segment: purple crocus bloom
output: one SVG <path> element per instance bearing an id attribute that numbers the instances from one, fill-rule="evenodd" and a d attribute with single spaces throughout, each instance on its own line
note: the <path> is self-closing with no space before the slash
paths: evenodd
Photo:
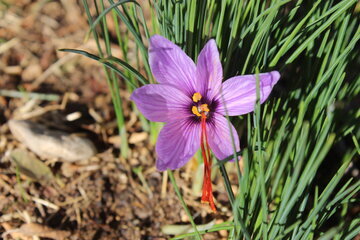
<path id="1" fill-rule="evenodd" d="M 218 50 L 214 40 L 209 40 L 200 53 L 196 64 L 176 45 L 162 36 L 155 35 L 150 38 L 149 57 L 150 67 L 155 78 L 159 84 L 149 84 L 135 90 L 131 96 L 131 98 L 145 117 L 152 121 L 166 123 L 159 135 L 156 147 L 157 157 L 156 166 L 158 170 L 175 169 L 182 167 L 197 151 L 201 147 L 204 158 L 205 168 L 205 176 L 202 201 L 210 203 L 211 209 L 216 210 L 213 204 L 211 187 L 210 172 L 211 166 L 210 149 L 217 158 L 221 160 L 233 154 L 233 146 L 228 122 L 225 115 L 233 116 L 242 115 L 254 111 L 256 100 L 256 75 L 235 76 L 222 83 L 223 73 Z M 260 102 L 263 103 L 268 97 L 273 87 L 281 77 L 278 71 L 259 74 L 260 86 Z M 230 123 L 236 149 L 240 151 L 238 134 Z"/>

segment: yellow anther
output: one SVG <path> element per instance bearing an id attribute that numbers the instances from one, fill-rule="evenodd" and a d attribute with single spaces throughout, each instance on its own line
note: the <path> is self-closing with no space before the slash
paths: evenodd
<path id="1" fill-rule="evenodd" d="M 197 107 L 195 106 L 193 106 L 192 109 L 192 113 L 195 114 L 195 115 L 200 117 L 201 115 L 199 112 Z"/>
<path id="2" fill-rule="evenodd" d="M 208 112 L 210 111 L 207 104 L 202 104 L 199 106 L 192 106 L 192 113 L 199 117 L 203 115 L 205 116 L 208 114 L 204 112 Z"/>
<path id="3" fill-rule="evenodd" d="M 192 99 L 194 102 L 197 102 L 201 100 L 202 96 L 199 92 L 197 92 L 193 94 Z"/>
<path id="4" fill-rule="evenodd" d="M 201 107 L 200 108 L 201 112 L 209 112 L 210 111 L 207 104 L 203 104 L 199 106 Z"/>

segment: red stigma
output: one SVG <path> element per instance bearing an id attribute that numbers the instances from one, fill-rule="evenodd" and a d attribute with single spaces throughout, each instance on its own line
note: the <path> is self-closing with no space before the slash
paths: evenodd
<path id="1" fill-rule="evenodd" d="M 211 174 L 211 169 L 212 161 L 210 155 L 210 148 L 208 144 L 208 139 L 206 129 L 206 116 L 204 112 L 202 112 L 201 115 L 201 150 L 204 161 L 204 176 L 202 194 L 201 202 L 204 203 L 208 203 L 213 212 L 216 212 L 216 209 L 214 201 L 212 189 Z"/>

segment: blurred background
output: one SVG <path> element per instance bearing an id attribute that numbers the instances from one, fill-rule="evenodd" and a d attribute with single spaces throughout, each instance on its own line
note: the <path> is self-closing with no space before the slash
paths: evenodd
<path id="1" fill-rule="evenodd" d="M 0 2 L 0 160 L 0 234 L 15 229 L 22 229 L 5 236 L 14 239 L 32 239 L 32 235 L 57 239 L 61 239 L 65 236 L 70 239 L 139 239 L 143 236 L 147 236 L 151 239 L 165 239 L 160 227 L 166 224 L 186 220 L 186 216 L 173 192 L 161 192 L 161 174 L 155 170 L 153 147 L 148 140 L 148 133 L 140 130 L 137 116 L 128 107 L 130 93 L 125 90 L 120 90 L 130 145 L 132 153 L 127 159 L 119 158 L 120 138 L 118 134 L 114 110 L 103 70 L 100 64 L 82 56 L 57 51 L 62 48 L 76 48 L 94 52 L 98 51 L 94 39 L 84 40 L 89 28 L 83 4 L 79 1 L 70 0 L 52 1 L 9 0 Z M 25 147 L 11 134 L 7 122 L 11 119 L 30 119 L 51 131 L 56 129 L 57 133 L 77 135 L 90 140 L 98 152 L 88 159 L 72 162 L 52 157 L 42 159 L 44 164 L 51 169 L 51 174 L 46 170 L 35 172 L 40 167 L 33 163 L 31 167 L 20 164 L 27 171 L 22 171 L 10 158 L 9 154 L 15 149 L 19 148 L 25 151 Z M 113 55 L 122 58 L 119 48 L 115 43 L 112 47 Z M 28 161 L 34 155 L 27 152 L 19 161 Z M 109 24 L 110 33 L 115 35 L 114 25 Z M 40 138 L 38 146 L 43 149 L 49 146 L 41 147 L 44 143 Z M 48 235 L 38 234 L 47 227 Z M 37 142 L 37 136 L 29 135 L 33 142 Z M 90 3 L 90 11 L 95 12 L 94 5 Z M 60 155 L 67 149 L 58 149 Z M 25 225 L 35 222 L 39 225 Z"/>

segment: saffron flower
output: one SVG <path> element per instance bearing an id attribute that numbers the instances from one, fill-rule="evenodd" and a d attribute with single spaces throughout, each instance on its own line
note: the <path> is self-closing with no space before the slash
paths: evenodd
<path id="1" fill-rule="evenodd" d="M 209 204 L 214 213 L 216 210 L 213 198 L 211 180 L 211 162 L 210 149 L 217 158 L 221 160 L 233 154 L 233 140 L 235 144 L 236 151 L 240 150 L 238 133 L 230 123 L 233 139 L 232 140 L 228 122 L 225 115 L 234 116 L 246 114 L 254 111 L 256 100 L 256 75 L 235 76 L 222 83 L 223 72 L 218 50 L 214 40 L 209 40 L 200 53 L 196 64 L 176 45 L 162 36 L 155 35 L 150 38 L 149 55 L 149 60 L 152 73 L 159 84 L 149 84 L 135 90 L 131 96 L 131 98 L 145 117 L 151 121 L 166 123 L 159 134 L 156 146 L 157 159 L 156 164 L 157 169 L 161 171 L 168 169 L 174 170 L 181 167 L 189 161 L 200 147 L 204 162 L 204 180 L 201 201 Z M 260 89 L 260 102 L 263 103 L 268 97 L 273 87 L 281 77 L 277 70 L 267 73 L 258 74 Z"/>

